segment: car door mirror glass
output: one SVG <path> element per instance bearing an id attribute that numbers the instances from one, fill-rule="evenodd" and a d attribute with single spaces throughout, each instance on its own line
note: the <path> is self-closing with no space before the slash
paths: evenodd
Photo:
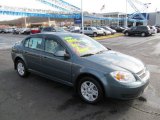
<path id="1" fill-rule="evenodd" d="M 112 49 L 107 47 L 108 50 L 112 50 Z"/>
<path id="2" fill-rule="evenodd" d="M 69 54 L 64 51 L 58 51 L 54 53 L 55 56 L 60 57 L 70 58 Z"/>
<path id="3" fill-rule="evenodd" d="M 60 57 L 64 57 L 66 53 L 65 51 L 58 51 L 54 53 L 55 56 Z"/>

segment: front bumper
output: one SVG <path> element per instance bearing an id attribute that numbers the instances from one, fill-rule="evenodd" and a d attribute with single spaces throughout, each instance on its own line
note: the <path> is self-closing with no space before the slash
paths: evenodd
<path id="1" fill-rule="evenodd" d="M 150 74 L 148 71 L 147 73 L 143 80 L 140 80 L 132 84 L 125 86 L 127 85 L 119 85 L 121 86 L 115 85 L 110 85 L 109 91 L 107 92 L 106 90 L 107 96 L 108 97 L 114 98 L 118 99 L 127 100 L 136 98 L 140 96 L 141 96 L 141 95 L 144 91 L 146 87 L 147 87 L 149 83 Z"/>
<path id="2" fill-rule="evenodd" d="M 105 33 L 103 32 L 98 32 L 98 35 L 103 35 Z"/>

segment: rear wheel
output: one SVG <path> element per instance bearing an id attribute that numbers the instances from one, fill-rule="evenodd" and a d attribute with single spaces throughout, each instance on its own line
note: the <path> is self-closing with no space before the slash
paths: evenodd
<path id="1" fill-rule="evenodd" d="M 26 77 L 28 74 L 28 72 L 25 64 L 22 60 L 18 60 L 16 63 L 16 67 L 18 75 L 22 77 Z"/>
<path id="2" fill-rule="evenodd" d="M 146 36 L 146 33 L 143 32 L 142 34 L 141 32 L 141 36 L 144 37 Z"/>
<path id="3" fill-rule="evenodd" d="M 97 33 L 93 33 L 93 36 L 96 37 L 97 37 Z"/>
<path id="4" fill-rule="evenodd" d="M 103 36 L 106 36 L 106 33 L 104 31 Z"/>
<path id="5" fill-rule="evenodd" d="M 103 92 L 102 87 L 96 79 L 89 77 L 84 77 L 86 78 L 82 78 L 79 83 L 78 86 L 78 93 L 82 100 L 90 104 L 93 104 L 99 102 L 101 99 L 102 101 L 103 96 Z"/>

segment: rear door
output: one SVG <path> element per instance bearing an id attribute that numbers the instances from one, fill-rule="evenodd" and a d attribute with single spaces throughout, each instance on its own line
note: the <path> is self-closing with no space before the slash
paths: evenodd
<path id="1" fill-rule="evenodd" d="M 66 59 L 63 57 L 54 56 L 56 55 L 54 54 L 58 51 L 66 51 L 65 47 L 63 46 L 65 45 L 61 45 L 63 44 L 59 42 L 59 38 L 55 37 L 46 37 L 45 40 L 45 49 L 42 57 L 43 73 L 48 75 L 59 79 L 60 80 L 66 81 L 69 82 L 71 81 L 71 66 L 72 64 L 71 59 Z"/>
<path id="2" fill-rule="evenodd" d="M 132 27 L 131 30 L 131 34 L 137 34 L 137 27 Z"/>
<path id="3" fill-rule="evenodd" d="M 87 27 L 84 27 L 84 34 L 88 34 L 88 32 Z"/>
<path id="4" fill-rule="evenodd" d="M 93 31 L 91 27 L 88 27 L 88 34 L 92 35 L 93 33 Z"/>
<path id="5" fill-rule="evenodd" d="M 137 29 L 136 33 L 139 34 L 140 34 L 146 29 L 142 26 L 138 26 Z"/>
<path id="6" fill-rule="evenodd" d="M 44 41 L 42 36 L 36 36 L 28 38 L 27 38 L 24 43 L 24 48 L 23 55 L 26 61 L 28 68 L 33 70 L 41 72 L 42 68 L 41 61 L 41 56 L 43 52 L 44 48 Z"/>

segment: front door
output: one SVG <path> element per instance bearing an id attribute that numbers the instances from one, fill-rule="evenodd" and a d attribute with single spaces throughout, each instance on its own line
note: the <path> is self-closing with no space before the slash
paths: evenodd
<path id="1" fill-rule="evenodd" d="M 50 38 L 46 38 L 45 41 L 45 49 L 42 57 L 43 73 L 47 74 L 48 75 L 59 79 L 64 81 L 69 82 L 71 81 L 71 67 L 72 63 L 70 59 L 66 59 L 63 57 L 54 56 L 56 55 L 54 54 L 58 51 L 64 51 L 66 50 L 65 47 L 64 47 L 59 43 L 61 42 L 58 42 L 57 38 L 52 37 Z"/>

